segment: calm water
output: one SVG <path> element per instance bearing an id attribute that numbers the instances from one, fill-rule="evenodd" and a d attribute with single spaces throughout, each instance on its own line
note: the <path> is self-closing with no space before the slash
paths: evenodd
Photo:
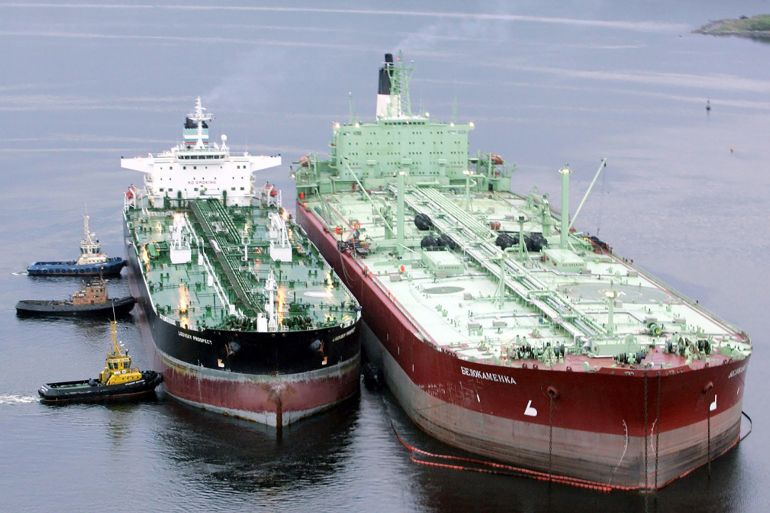
<path id="1" fill-rule="evenodd" d="M 307 0 L 260 5 L 233 0 L 226 8 L 189 3 L 174 5 L 0 4 L 0 39 L 5 57 L 0 82 L 0 168 L 3 172 L 0 274 L 0 510 L 7 511 L 191 511 L 739 511 L 762 512 L 770 510 L 770 445 L 767 382 L 768 285 L 770 273 L 770 67 L 770 46 L 748 40 L 692 35 L 690 30 L 711 19 L 770 11 L 768 2 L 615 2 L 524 2 L 514 8 L 505 3 L 433 2 L 417 7 L 407 2 L 312 3 Z M 436 118 L 474 120 L 473 150 L 496 151 L 518 166 L 515 189 L 528 192 L 534 185 L 558 198 L 558 168 L 567 161 L 575 171 L 572 202 L 576 206 L 602 156 L 610 165 L 576 224 L 607 239 L 622 254 L 751 334 L 756 345 L 743 405 L 754 420 L 754 432 L 738 449 L 714 463 L 711 479 L 701 470 L 654 495 L 603 495 L 509 477 L 434 470 L 412 464 L 393 434 L 391 423 L 414 445 L 441 453 L 452 450 L 420 434 L 389 395 L 363 392 L 346 406 L 287 430 L 280 441 L 267 428 L 189 409 L 166 397 L 141 405 L 48 407 L 36 403 L 35 390 L 42 382 L 90 376 L 100 368 L 109 337 L 106 323 L 17 320 L 12 307 L 18 298 L 64 297 L 79 285 L 72 280 L 40 280 L 14 274 L 32 260 L 70 257 L 76 253 L 84 207 L 109 254 L 121 253 L 120 193 L 139 176 L 119 169 L 119 157 L 164 149 L 176 142 L 183 118 L 198 93 L 215 114 L 214 133 L 227 132 L 234 150 L 283 153 L 286 164 L 310 151 L 325 152 L 333 121 L 347 119 L 349 91 L 356 116 L 370 120 L 374 110 L 375 74 L 384 52 L 401 49 L 415 62 L 412 103 Z M 135 323 L 121 322 L 118 333 L 141 366 L 152 360 Z M 288 166 L 263 173 L 291 193 Z M 113 295 L 127 292 L 126 280 L 110 282 Z"/>

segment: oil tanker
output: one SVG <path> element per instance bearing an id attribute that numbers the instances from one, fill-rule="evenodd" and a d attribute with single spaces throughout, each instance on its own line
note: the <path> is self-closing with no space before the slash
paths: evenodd
<path id="1" fill-rule="evenodd" d="M 197 98 L 194 112 L 186 117 L 182 143 L 158 155 L 121 159 L 122 167 L 144 173 L 144 188 L 130 186 L 124 196 L 123 218 L 130 287 L 141 308 L 143 334 L 154 342 L 156 359 L 168 393 L 179 400 L 206 409 L 280 427 L 330 407 L 358 392 L 360 359 L 360 306 L 283 206 L 281 191 L 270 183 L 258 184 L 252 173 L 281 164 L 281 157 L 232 153 L 223 134 L 220 144 L 209 142 L 209 127 L 212 117 Z"/>
<path id="2" fill-rule="evenodd" d="M 360 302 L 367 331 L 363 342 L 366 355 L 381 366 L 386 382 L 410 418 L 429 435 L 523 474 L 579 486 L 627 490 L 657 490 L 728 451 L 739 442 L 745 379 L 752 348 L 749 337 L 614 253 L 608 243 L 573 229 L 569 201 L 570 168 L 559 169 L 562 186 L 560 215 L 543 194 L 511 192 L 512 169 L 495 153 L 469 155 L 469 135 L 474 123 L 439 122 L 411 110 L 409 88 L 411 67 L 388 53 L 380 70 L 375 121 L 334 123 L 330 157 L 304 156 L 295 169 L 298 221 Z"/>

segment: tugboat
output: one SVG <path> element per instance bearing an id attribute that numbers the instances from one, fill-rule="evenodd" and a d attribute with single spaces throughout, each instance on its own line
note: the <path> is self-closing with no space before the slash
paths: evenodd
<path id="1" fill-rule="evenodd" d="M 101 252 L 100 241 L 96 238 L 96 234 L 89 230 L 89 217 L 86 213 L 84 217 L 84 238 L 81 242 L 80 257 L 76 260 L 64 261 L 35 262 L 26 269 L 29 276 L 119 276 L 122 269 L 126 264 L 126 260 L 120 257 L 109 257 Z"/>
<path id="2" fill-rule="evenodd" d="M 134 297 L 129 296 L 109 299 L 104 279 L 98 281 L 90 282 L 82 289 L 72 294 L 70 300 L 21 300 L 16 304 L 17 316 L 95 316 L 107 314 L 108 318 L 111 311 L 118 316 L 128 315 L 135 303 Z"/>
<path id="3" fill-rule="evenodd" d="M 131 367 L 132 363 L 127 351 L 122 350 L 117 340 L 117 320 L 111 320 L 112 350 L 106 357 L 104 369 L 100 373 L 98 379 L 91 378 L 86 380 L 51 383 L 44 384 L 38 391 L 43 404 L 55 404 L 81 402 L 102 402 L 137 399 L 154 393 L 155 388 L 163 381 L 161 374 L 151 370 L 142 371 L 136 368 Z"/>

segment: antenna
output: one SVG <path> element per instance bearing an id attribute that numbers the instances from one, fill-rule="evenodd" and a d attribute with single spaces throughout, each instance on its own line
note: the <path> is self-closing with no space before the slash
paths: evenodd
<path id="1" fill-rule="evenodd" d="M 114 302 L 112 302 L 113 320 L 110 321 L 111 325 L 111 336 L 113 348 L 113 351 L 116 356 L 121 354 L 120 348 L 117 341 L 117 323 L 115 311 L 114 306 Z"/>
<path id="2" fill-rule="evenodd" d="M 197 96 L 195 100 L 195 107 L 193 113 L 188 114 L 188 118 L 192 121 L 196 123 L 196 139 L 195 147 L 198 149 L 202 149 L 208 141 L 208 125 L 205 123 L 213 119 L 212 113 L 204 112 L 207 110 L 202 104 L 200 96 Z M 204 134 L 204 127 L 206 131 Z"/>
<path id="3" fill-rule="evenodd" d="M 352 91 L 349 91 L 348 94 L 349 119 L 349 123 L 353 124 L 354 120 L 354 115 L 353 96 Z"/>
<path id="4" fill-rule="evenodd" d="M 391 87 L 389 93 L 391 97 L 391 101 L 388 106 L 389 108 L 388 117 L 395 118 L 404 116 L 411 117 L 411 101 L 409 89 L 410 76 L 413 68 L 404 64 L 403 56 L 400 51 L 397 59 L 391 65 L 386 67 L 386 71 L 389 75 Z"/>

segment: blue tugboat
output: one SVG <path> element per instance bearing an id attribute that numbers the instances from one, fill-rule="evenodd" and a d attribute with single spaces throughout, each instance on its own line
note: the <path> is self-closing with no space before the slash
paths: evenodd
<path id="1" fill-rule="evenodd" d="M 126 264 L 126 260 L 120 257 L 109 257 L 101 252 L 100 242 L 89 228 L 89 216 L 84 214 L 84 238 L 81 242 L 81 254 L 77 260 L 61 261 L 35 262 L 26 269 L 29 276 L 118 276 Z"/>

